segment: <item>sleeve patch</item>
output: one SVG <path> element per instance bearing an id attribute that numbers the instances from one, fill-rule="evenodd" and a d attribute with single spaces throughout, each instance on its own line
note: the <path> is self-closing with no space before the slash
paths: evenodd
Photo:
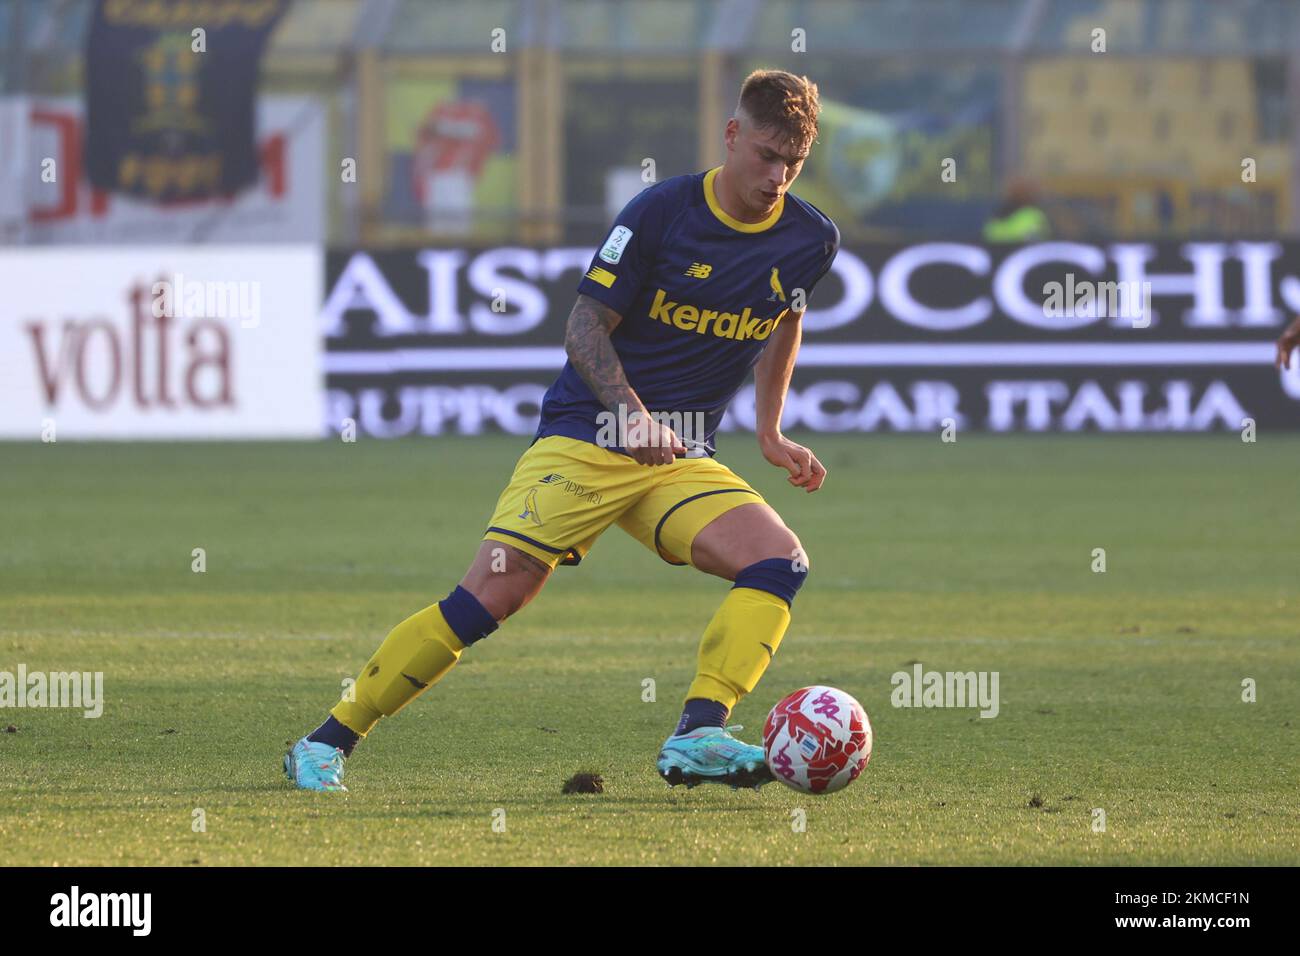
<path id="1" fill-rule="evenodd" d="M 597 266 L 593 266 L 586 275 L 586 277 L 608 288 L 611 288 L 617 277 L 615 274 Z"/>
<path id="2" fill-rule="evenodd" d="M 633 231 L 622 225 L 618 225 L 613 229 L 604 245 L 599 252 L 599 258 L 611 264 L 616 264 L 620 261 L 627 244 L 633 235 Z"/>

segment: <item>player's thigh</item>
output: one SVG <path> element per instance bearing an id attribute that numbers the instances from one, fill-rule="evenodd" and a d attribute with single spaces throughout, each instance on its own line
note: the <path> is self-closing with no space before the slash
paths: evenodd
<path id="1" fill-rule="evenodd" d="M 533 444 L 520 458 L 509 483 L 500 496 L 484 535 L 485 540 L 509 546 L 550 567 L 579 564 L 596 540 L 638 496 L 647 470 L 631 459 L 590 443 L 559 436 L 548 436 Z"/>
<path id="2" fill-rule="evenodd" d="M 769 516 L 775 515 L 757 491 L 723 464 L 713 459 L 682 459 L 669 466 L 653 489 L 639 500 L 619 521 L 620 527 L 668 562 L 677 565 L 691 564 L 710 573 L 721 574 L 728 566 L 714 559 L 713 549 L 695 551 L 696 538 L 725 515 L 737 510 L 758 522 L 758 545 L 769 547 L 787 540 L 771 534 Z M 732 528 L 732 521 L 719 526 L 728 531 Z M 741 554 L 748 554 L 749 541 Z"/>
<path id="3" fill-rule="evenodd" d="M 539 593 L 553 570 L 547 563 L 515 547 L 493 540 L 484 540 L 459 585 L 472 593 L 495 620 L 501 621 L 518 611 Z"/>
<path id="4" fill-rule="evenodd" d="M 743 569 L 761 561 L 774 558 L 798 560 L 807 568 L 808 559 L 798 538 L 772 507 L 764 502 L 749 502 L 740 504 L 713 519 L 695 535 L 692 541 L 692 564 L 701 570 L 731 580 Z"/>

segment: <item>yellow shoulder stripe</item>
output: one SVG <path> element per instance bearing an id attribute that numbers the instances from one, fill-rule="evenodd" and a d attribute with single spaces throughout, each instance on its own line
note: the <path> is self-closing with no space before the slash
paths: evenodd
<path id="1" fill-rule="evenodd" d="M 600 267 L 592 267 L 590 271 L 586 275 L 586 277 L 608 288 L 612 286 L 618 276 Z"/>

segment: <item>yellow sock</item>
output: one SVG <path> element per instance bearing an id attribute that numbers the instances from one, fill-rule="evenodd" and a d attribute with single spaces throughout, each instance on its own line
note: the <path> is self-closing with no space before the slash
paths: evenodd
<path id="1" fill-rule="evenodd" d="M 351 730 L 364 736 L 382 716 L 392 716 L 444 676 L 457 662 L 465 646 L 451 629 L 437 603 L 404 620 L 392 630 L 364 668 L 351 689 L 353 700 L 343 699 L 331 711 L 332 716 Z"/>
<path id="2" fill-rule="evenodd" d="M 740 587 L 732 589 L 708 625 L 699 647 L 697 674 L 688 691 L 687 698 L 704 698 L 718 701 L 733 709 L 739 699 L 754 689 L 780 644 L 791 618 L 789 606 L 785 600 L 767 591 Z"/>

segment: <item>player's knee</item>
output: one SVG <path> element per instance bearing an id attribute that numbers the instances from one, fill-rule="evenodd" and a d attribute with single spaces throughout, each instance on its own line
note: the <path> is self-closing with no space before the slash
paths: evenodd
<path id="1" fill-rule="evenodd" d="M 805 575 L 810 569 L 810 559 L 808 554 L 798 539 L 791 533 L 789 544 L 789 549 L 787 553 L 793 565 L 801 568 Z"/>
<path id="2" fill-rule="evenodd" d="M 521 574 L 513 574 L 493 581 L 485 590 L 483 601 L 497 621 L 502 621 L 520 611 L 532 598 L 540 588 L 542 582 Z"/>
<path id="3" fill-rule="evenodd" d="M 810 558 L 797 536 L 788 528 L 783 528 L 777 544 L 771 551 L 774 560 L 779 559 L 788 561 L 794 573 L 803 575 L 801 580 L 805 579 L 810 567 Z"/>
<path id="4" fill-rule="evenodd" d="M 797 549 L 800 553 L 790 557 L 776 557 L 763 559 L 740 570 L 735 577 L 733 588 L 748 588 L 765 591 L 783 599 L 791 607 L 795 597 L 807 578 L 809 566 L 802 549 Z"/>

